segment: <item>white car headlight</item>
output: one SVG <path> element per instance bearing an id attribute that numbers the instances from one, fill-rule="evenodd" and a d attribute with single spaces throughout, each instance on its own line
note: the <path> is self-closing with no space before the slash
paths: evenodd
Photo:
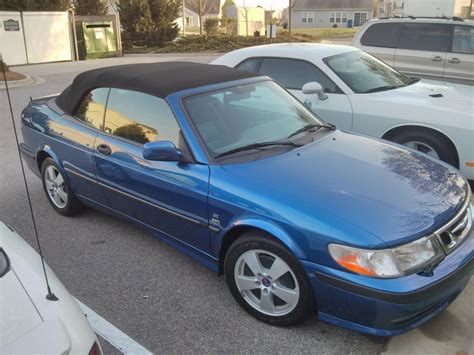
<path id="1" fill-rule="evenodd" d="M 411 271 L 418 270 L 441 259 L 445 255 L 435 236 L 430 236 L 421 238 L 413 242 L 389 249 L 377 250 L 370 250 L 362 249 L 336 244 L 330 244 L 328 248 L 330 254 L 337 263 L 346 269 L 358 274 L 373 277 L 386 278 L 403 276 Z"/>

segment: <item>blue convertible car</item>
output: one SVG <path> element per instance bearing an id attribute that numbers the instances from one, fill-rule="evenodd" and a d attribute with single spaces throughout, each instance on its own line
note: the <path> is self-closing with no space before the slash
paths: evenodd
<path id="1" fill-rule="evenodd" d="M 143 64 L 102 68 L 82 73 L 58 96 L 32 100 L 22 113 L 23 142 L 20 147 L 30 167 L 42 180 L 46 196 L 54 209 L 64 215 L 72 215 L 85 204 L 128 219 L 144 227 L 218 273 L 224 273 L 232 295 L 245 310 L 259 319 L 276 325 L 290 325 L 312 314 L 330 323 L 377 335 L 394 335 L 409 330 L 434 316 L 454 300 L 467 284 L 473 271 L 474 239 L 472 229 L 471 192 L 466 180 L 453 168 L 413 151 L 358 135 L 345 133 L 323 122 L 285 90 L 269 78 L 224 67 L 181 62 L 177 63 Z"/>

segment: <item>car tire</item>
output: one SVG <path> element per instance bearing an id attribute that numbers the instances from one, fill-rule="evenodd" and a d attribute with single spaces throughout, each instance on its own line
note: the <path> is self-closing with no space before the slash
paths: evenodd
<path id="1" fill-rule="evenodd" d="M 82 210 L 83 205 L 77 198 L 73 192 L 72 189 L 62 174 L 58 166 L 54 160 L 50 158 L 46 158 L 43 162 L 41 168 L 41 177 L 44 191 L 49 202 L 56 211 L 62 215 L 67 216 L 71 216 L 76 214 Z"/>
<path id="2" fill-rule="evenodd" d="M 274 325 L 287 326 L 301 322 L 314 313 L 316 306 L 310 282 L 306 273 L 302 266 L 294 256 L 281 244 L 260 233 L 250 232 L 237 239 L 230 247 L 225 257 L 224 270 L 228 286 L 235 300 L 250 314 L 261 321 Z"/>
<path id="3" fill-rule="evenodd" d="M 452 144 L 446 137 L 439 133 L 423 130 L 406 130 L 395 135 L 389 140 L 427 154 L 439 159 L 457 168 L 459 163 L 456 151 Z M 437 157 L 426 152 L 425 150 L 431 149 L 436 153 Z"/>

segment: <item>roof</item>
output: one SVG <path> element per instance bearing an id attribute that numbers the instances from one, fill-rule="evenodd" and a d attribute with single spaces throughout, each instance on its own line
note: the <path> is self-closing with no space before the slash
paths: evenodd
<path id="1" fill-rule="evenodd" d="M 332 1 L 324 0 L 298 0 L 293 10 L 325 10 L 352 9 L 373 9 L 373 0 L 330 0 Z"/>
<path id="2" fill-rule="evenodd" d="M 71 85 L 66 88 L 56 99 L 57 106 L 66 113 L 73 114 L 82 101 L 84 96 L 93 89 L 101 87 L 109 87 L 139 91 L 160 97 L 165 97 L 172 93 L 187 89 L 213 84 L 258 76 L 258 74 L 241 71 L 224 66 L 218 66 L 188 62 L 165 62 L 163 63 L 152 63 L 132 64 L 100 68 L 84 72 L 76 76 Z"/>
<path id="3" fill-rule="evenodd" d="M 352 51 L 359 50 L 353 46 L 326 44 L 308 43 L 282 43 L 278 44 L 263 45 L 239 49 L 228 53 L 213 61 L 212 64 L 224 64 L 233 63 L 237 64 L 248 58 L 255 57 L 273 57 L 292 58 L 306 60 L 317 60 L 336 55 Z"/>
<path id="4" fill-rule="evenodd" d="M 407 16 L 405 17 L 383 17 L 376 19 L 369 20 L 372 22 L 415 22 L 438 23 L 453 23 L 465 25 L 474 25 L 474 21 L 468 19 L 464 19 L 456 17 L 452 18 L 436 17 L 415 17 Z"/>
<path id="5" fill-rule="evenodd" d="M 185 0 L 185 5 L 186 9 L 191 11 L 197 14 L 199 14 L 199 5 L 201 2 L 202 10 L 202 16 L 212 14 L 218 15 L 220 12 L 220 0 Z"/>

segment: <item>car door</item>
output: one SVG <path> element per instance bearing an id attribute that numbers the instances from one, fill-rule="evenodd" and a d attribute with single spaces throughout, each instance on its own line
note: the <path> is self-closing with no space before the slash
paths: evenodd
<path id="1" fill-rule="evenodd" d="M 356 46 L 371 54 L 391 66 L 394 65 L 395 54 L 399 39 L 403 23 L 399 22 L 385 22 L 380 23 L 374 23 L 369 26 L 360 39 L 360 44 L 356 42 Z"/>
<path id="2" fill-rule="evenodd" d="M 442 78 L 446 60 L 446 55 L 451 43 L 451 24 L 425 23 L 404 23 L 400 36 L 400 39 L 395 54 L 395 59 L 394 64 L 395 68 L 410 75 L 417 75 L 430 78 Z"/>
<path id="3" fill-rule="evenodd" d="M 464 25 L 454 25 L 453 34 L 452 46 L 446 58 L 446 64 L 444 70 L 444 78 L 448 80 L 453 80 L 460 83 L 473 85 L 474 81 L 474 26 Z"/>
<path id="4" fill-rule="evenodd" d="M 48 126 L 50 131 L 51 136 L 55 138 L 53 144 L 61 143 L 60 146 L 52 147 L 54 152 L 57 154 L 67 173 L 70 182 L 76 194 L 95 202 L 102 203 L 104 197 L 96 183 L 95 170 L 93 160 L 93 149 L 96 138 L 102 126 L 105 110 L 106 102 L 109 90 L 105 88 L 99 88 L 93 90 L 86 95 L 73 116 L 63 115 L 64 120 L 61 121 L 57 120 L 51 121 Z"/>
<path id="5" fill-rule="evenodd" d="M 118 89 L 111 89 L 108 99 L 103 131 L 97 138 L 94 153 L 98 181 L 103 190 L 110 208 L 166 235 L 202 251 L 209 251 L 209 241 L 207 203 L 209 172 L 207 165 L 169 161 L 150 161 L 143 158 L 143 144 L 152 141 L 171 141 L 178 147 L 183 147 L 185 143 L 180 134 L 180 128 L 170 108 L 164 99 L 134 91 Z"/>
<path id="6" fill-rule="evenodd" d="M 314 64 L 307 61 L 297 59 L 265 57 L 260 59 L 258 70 L 260 74 L 268 76 L 278 82 L 309 107 L 321 118 L 326 121 L 335 124 L 338 128 L 345 129 L 351 129 L 352 121 L 352 108 L 346 95 L 343 94 L 340 88 L 319 69 Z M 313 81 L 318 82 L 323 88 L 328 97 L 328 100 L 319 100 L 317 95 L 309 95 L 303 94 L 302 89 L 303 85 Z M 252 58 L 243 62 L 236 68 L 243 69 L 254 67 L 256 58 Z"/>

